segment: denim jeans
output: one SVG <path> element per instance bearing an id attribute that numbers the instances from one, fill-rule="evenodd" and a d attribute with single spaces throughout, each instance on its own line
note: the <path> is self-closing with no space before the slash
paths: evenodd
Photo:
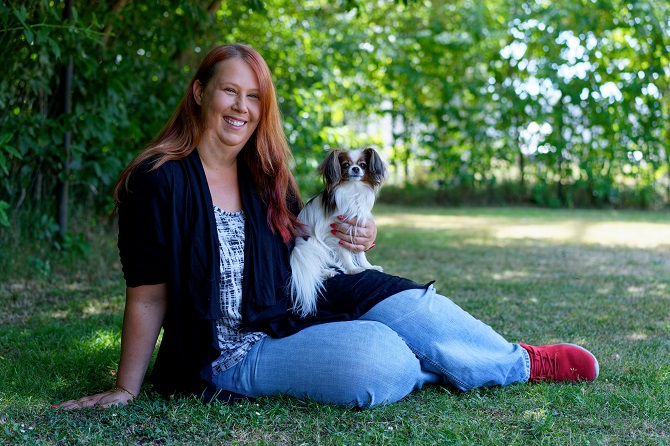
<path id="1" fill-rule="evenodd" d="M 427 289 L 408 290 L 389 297 L 375 306 L 358 320 L 323 324 L 307 328 L 289 337 L 276 339 L 267 337 L 256 343 L 242 361 L 213 377 L 213 383 L 217 388 L 252 397 L 277 394 L 283 394 L 339 405 L 366 408 L 394 402 L 427 384 L 449 384 L 464 391 L 483 386 L 496 386 L 528 381 L 531 362 L 525 349 L 504 339 L 491 328 L 473 317 L 444 296 L 437 294 L 432 286 Z"/>

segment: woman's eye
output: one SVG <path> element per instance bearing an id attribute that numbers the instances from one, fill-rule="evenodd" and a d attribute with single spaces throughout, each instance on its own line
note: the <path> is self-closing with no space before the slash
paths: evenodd
<path id="1" fill-rule="evenodd" d="M 255 99 L 259 99 L 259 95 L 257 94 L 250 94 L 249 97 Z"/>
<path id="2" fill-rule="evenodd" d="M 235 90 L 231 88 L 225 88 L 224 91 L 231 93 L 235 93 Z"/>

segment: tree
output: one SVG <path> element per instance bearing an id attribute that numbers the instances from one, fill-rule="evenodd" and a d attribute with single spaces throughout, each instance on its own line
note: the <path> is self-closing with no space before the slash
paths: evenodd
<path id="1" fill-rule="evenodd" d="M 298 182 L 308 190 L 318 185 L 314 170 L 326 149 L 336 146 L 381 145 L 395 168 L 396 181 L 487 193 L 503 182 L 515 181 L 521 191 L 530 191 L 535 202 L 552 205 L 652 206 L 663 188 L 670 201 L 670 7 L 663 0 L 568 0 L 563 2 L 494 0 L 471 2 L 462 0 L 382 1 L 339 0 L 331 1 L 248 0 L 241 2 L 159 0 L 152 2 L 102 2 L 59 0 L 32 0 L 0 3 L 0 169 L 0 225 L 23 213 L 36 215 L 44 233 L 67 235 L 65 203 L 73 199 L 98 212 L 111 211 L 110 190 L 122 167 L 156 134 L 177 104 L 190 75 L 207 49 L 224 42 L 248 42 L 259 49 L 273 69 L 287 134 L 295 153 Z M 69 65 L 74 68 L 70 95 L 58 88 L 66 83 Z M 71 95 L 71 109 L 64 108 Z"/>
<path id="2" fill-rule="evenodd" d="M 110 188 L 122 168 L 157 131 L 175 106 L 197 53 L 195 42 L 201 37 L 200 26 L 211 34 L 220 2 L 188 2 L 166 1 L 141 4 L 120 0 L 110 7 L 98 2 L 78 3 L 79 9 L 67 2 L 34 1 L 2 7 L 2 57 L 6 62 L 0 69 L 0 103 L 4 112 L 0 118 L 0 164 L 6 175 L 0 193 L 4 208 L 17 210 L 27 206 L 41 209 L 55 207 L 48 215 L 59 215 L 40 220 L 47 226 L 65 233 L 69 184 L 74 187 L 74 197 L 111 210 Z M 72 66 L 76 74 L 71 81 L 71 94 L 66 93 Z"/>

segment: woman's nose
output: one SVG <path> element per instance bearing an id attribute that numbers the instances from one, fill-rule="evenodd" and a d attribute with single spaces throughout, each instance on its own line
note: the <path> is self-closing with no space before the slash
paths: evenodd
<path id="1" fill-rule="evenodd" d="M 247 112 L 247 103 L 246 98 L 242 95 L 241 95 L 237 97 L 237 99 L 234 104 L 234 109 L 237 111 L 245 113 Z"/>

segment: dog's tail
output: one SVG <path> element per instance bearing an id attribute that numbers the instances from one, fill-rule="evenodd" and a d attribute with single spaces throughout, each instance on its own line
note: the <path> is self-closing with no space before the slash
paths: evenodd
<path id="1" fill-rule="evenodd" d="M 327 267 L 330 256 L 328 250 L 316 238 L 312 237 L 305 239 L 298 237 L 294 248 L 290 257 L 290 262 L 292 273 L 290 284 L 290 291 L 293 302 L 293 312 L 303 317 L 316 313 L 317 303 L 319 296 L 324 290 L 324 279 L 323 272 Z"/>

